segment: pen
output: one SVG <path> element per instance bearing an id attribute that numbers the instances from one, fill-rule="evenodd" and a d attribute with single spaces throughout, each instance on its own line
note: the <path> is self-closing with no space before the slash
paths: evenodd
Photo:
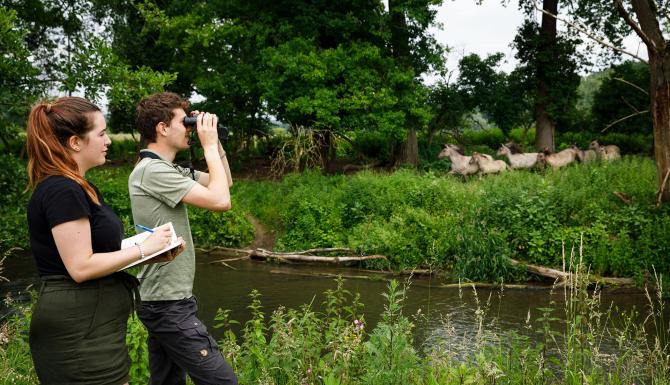
<path id="1" fill-rule="evenodd" d="M 140 229 L 148 232 L 153 233 L 154 231 L 153 229 L 146 227 L 142 225 L 136 224 L 135 226 Z"/>

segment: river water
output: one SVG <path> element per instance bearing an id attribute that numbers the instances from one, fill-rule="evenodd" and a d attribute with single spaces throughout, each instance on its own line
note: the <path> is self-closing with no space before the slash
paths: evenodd
<path id="1" fill-rule="evenodd" d="M 351 268 L 337 268 L 309 265 L 281 265 L 245 260 L 228 262 L 228 266 L 212 262 L 220 258 L 210 255 L 199 255 L 194 291 L 198 299 L 201 319 L 208 325 L 212 325 L 217 308 L 231 309 L 230 318 L 243 323 L 250 318 L 249 293 L 254 289 L 259 291 L 266 316 L 279 307 L 294 308 L 311 303 L 314 310 L 321 310 L 325 291 L 336 287 L 335 278 L 339 273 L 345 277 L 345 289 L 361 295 L 368 332 L 376 325 L 386 303 L 384 296 L 390 278 L 406 281 L 407 277 L 393 277 L 387 274 L 376 274 Z M 404 313 L 415 320 L 415 343 L 418 348 L 458 342 L 467 344 L 480 328 L 476 309 L 483 311 L 484 329 L 498 333 L 513 331 L 538 339 L 540 308 L 552 306 L 557 309 L 554 315 L 560 318 L 563 314 L 564 294 L 562 289 L 553 291 L 546 286 L 539 285 L 523 289 L 473 289 L 464 285 L 460 287 L 445 287 L 437 277 L 412 277 L 404 306 Z M 12 282 L 0 285 L 0 294 L 26 300 L 25 288 L 38 281 L 33 260 L 28 254 L 7 259 L 3 275 Z M 600 294 L 603 307 L 614 306 L 626 312 L 634 308 L 645 311 L 648 302 L 641 290 L 608 290 Z M 552 326 L 560 331 L 563 326 L 558 322 Z M 212 331 L 215 336 L 220 332 Z"/>

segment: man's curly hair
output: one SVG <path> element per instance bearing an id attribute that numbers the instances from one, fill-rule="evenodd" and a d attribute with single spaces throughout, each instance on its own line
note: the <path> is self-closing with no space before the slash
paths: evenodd
<path id="1" fill-rule="evenodd" d="M 138 105 L 135 112 L 135 123 L 144 143 L 154 143 L 156 140 L 156 127 L 161 121 L 168 125 L 174 116 L 173 110 L 181 108 L 188 113 L 189 102 L 173 92 L 161 92 L 143 98 Z"/>

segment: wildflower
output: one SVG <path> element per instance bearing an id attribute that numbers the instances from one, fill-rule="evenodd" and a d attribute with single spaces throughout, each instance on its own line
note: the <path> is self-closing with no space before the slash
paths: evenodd
<path id="1" fill-rule="evenodd" d="M 357 319 L 356 318 L 353 322 L 354 326 L 354 331 L 357 332 L 362 331 L 364 327 L 364 322 Z"/>

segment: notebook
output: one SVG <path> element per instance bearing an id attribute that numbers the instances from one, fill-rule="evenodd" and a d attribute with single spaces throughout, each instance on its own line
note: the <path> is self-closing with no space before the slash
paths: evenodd
<path id="1" fill-rule="evenodd" d="M 118 271 L 123 270 L 144 262 L 151 259 L 179 246 L 180 244 L 171 222 L 166 223 L 170 228 L 172 236 L 171 241 L 166 247 L 150 255 L 145 255 L 145 258 L 135 261 L 123 267 Z M 153 233 L 146 231 L 130 237 L 123 239 L 121 245 L 121 249 L 136 247 L 135 244 L 140 243 L 149 237 Z"/>

